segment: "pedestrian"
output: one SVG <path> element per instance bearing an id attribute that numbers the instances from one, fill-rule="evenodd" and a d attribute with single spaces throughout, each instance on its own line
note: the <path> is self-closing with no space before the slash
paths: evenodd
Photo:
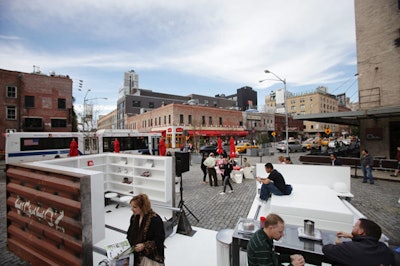
<path id="1" fill-rule="evenodd" d="M 352 230 L 351 234 L 340 231 L 336 234 L 338 238 L 335 244 L 328 244 L 323 246 L 322 250 L 325 256 L 337 264 L 348 266 L 371 266 L 380 265 L 384 266 L 395 265 L 394 253 L 382 242 L 379 241 L 382 233 L 380 226 L 368 219 L 360 218 L 355 224 Z M 352 241 L 345 241 L 341 242 L 340 238 L 350 238 Z"/>
<path id="2" fill-rule="evenodd" d="M 215 167 L 216 165 L 216 161 L 214 153 L 210 153 L 206 160 L 202 163 L 207 167 L 209 178 L 209 182 L 210 186 L 213 186 L 213 180 L 214 182 L 214 186 L 218 187 L 218 183 L 217 176 Z"/>
<path id="3" fill-rule="evenodd" d="M 330 155 L 331 165 L 336 166 L 341 166 L 342 164 L 341 160 L 337 158 L 336 154 L 335 153 L 331 153 Z"/>
<path id="4" fill-rule="evenodd" d="M 230 189 L 228 192 L 229 193 L 233 193 L 233 188 L 230 181 L 230 176 L 233 169 L 233 165 L 232 160 L 234 159 L 230 159 L 229 162 L 227 157 L 225 157 L 224 160 L 224 162 L 222 166 L 223 168 L 223 176 L 224 174 L 223 183 L 223 191 L 219 194 L 223 195 L 225 194 L 227 185 L 231 188 Z"/>
<path id="5" fill-rule="evenodd" d="M 265 165 L 265 169 L 268 174 L 269 174 L 268 178 L 263 178 L 257 177 L 256 180 L 262 183 L 260 191 L 260 199 L 263 200 L 268 200 L 271 195 L 271 193 L 278 196 L 286 195 L 291 194 L 286 191 L 286 184 L 284 178 L 281 173 L 274 169 L 272 164 L 270 163 L 266 163 Z"/>
<path id="6" fill-rule="evenodd" d="M 283 262 L 291 262 L 290 266 L 291 265 L 296 266 L 301 266 L 305 265 L 305 261 L 303 256 L 298 254 L 290 255 L 279 254 L 274 251 L 274 240 L 277 241 L 284 236 L 284 222 L 282 218 L 278 215 L 271 212 L 266 218 L 265 222 L 264 227 L 255 232 L 248 243 L 247 248 L 247 258 L 249 266 L 281 266 Z"/>
<path id="7" fill-rule="evenodd" d="M 145 265 L 149 265 L 160 266 L 164 265 L 164 244 L 165 234 L 163 222 L 160 216 L 152 210 L 150 200 L 146 194 L 140 194 L 133 197 L 130 202 L 133 214 L 130 219 L 130 225 L 127 232 L 127 238 L 134 251 L 134 266 Z"/>
<path id="8" fill-rule="evenodd" d="M 290 157 L 289 156 L 284 158 L 284 163 L 287 164 L 293 164 Z"/>
<path id="9" fill-rule="evenodd" d="M 372 173 L 373 161 L 373 157 L 368 153 L 367 149 L 363 149 L 362 152 L 360 163 L 362 168 L 363 176 L 363 183 L 367 183 L 367 178 L 369 178 L 370 182 L 370 184 L 374 184 L 374 181 Z"/>
<path id="10" fill-rule="evenodd" d="M 278 160 L 280 164 L 285 164 L 285 159 L 282 155 L 278 157 Z"/>
<path id="11" fill-rule="evenodd" d="M 222 179 L 222 185 L 224 181 L 224 165 L 225 161 L 223 156 L 221 153 L 218 158 L 217 160 L 216 158 L 216 172 L 217 176 L 220 175 Z"/>
<path id="12" fill-rule="evenodd" d="M 203 153 L 203 154 L 200 166 L 203 173 L 203 183 L 205 184 L 207 183 L 206 179 L 207 175 L 207 167 L 204 163 L 205 160 L 207 159 L 208 155 L 207 153 Z"/>
<path id="13" fill-rule="evenodd" d="M 243 160 L 244 164 L 243 162 L 243 167 L 251 167 L 251 166 L 246 157 L 244 157 Z"/>
<path id="14" fill-rule="evenodd" d="M 397 149 L 397 168 L 394 173 L 395 174 L 391 174 L 390 176 L 395 177 L 397 177 L 399 173 L 400 169 L 400 146 L 398 146 Z"/>

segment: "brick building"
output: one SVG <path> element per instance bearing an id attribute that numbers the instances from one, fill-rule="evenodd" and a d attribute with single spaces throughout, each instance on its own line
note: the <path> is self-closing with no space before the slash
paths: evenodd
<path id="1" fill-rule="evenodd" d="M 224 109 L 220 108 L 172 103 L 138 115 L 132 116 L 127 118 L 127 129 L 137 130 L 140 132 L 163 132 L 166 137 L 166 142 L 169 147 L 174 148 L 178 147 L 186 141 L 193 141 L 196 148 L 207 140 L 220 136 L 225 139 L 231 136 L 238 138 L 247 136 L 248 132 L 244 130 L 242 111 Z"/>
<path id="2" fill-rule="evenodd" d="M 4 118 L 0 122 L 0 130 L 2 133 L 12 131 L 31 132 L 35 131 L 46 132 L 71 132 L 72 128 L 72 80 L 68 76 L 51 74 L 49 75 L 44 75 L 39 72 L 31 73 L 27 73 L 0 69 L 0 103 L 3 108 L 0 108 L 0 116 Z M 0 137 L 0 151 L 4 151 L 5 147 L 5 138 L 3 133 Z"/>
<path id="3" fill-rule="evenodd" d="M 314 136 L 319 133 L 323 133 L 326 128 L 330 128 L 332 132 L 339 133 L 339 125 L 332 123 L 326 123 L 310 121 L 304 121 L 304 127 L 302 120 L 301 122 L 291 119 L 299 115 L 311 114 L 330 113 L 337 112 L 339 107 L 339 102 L 336 96 L 328 93 L 327 87 L 319 87 L 313 91 L 296 94 L 288 94 L 284 104 L 288 107 L 289 135 L 294 138 L 298 134 L 303 135 L 307 137 Z M 265 105 L 270 108 L 276 108 L 276 103 L 275 92 L 272 92 L 269 97 L 265 97 Z M 279 126 L 280 119 L 277 119 L 277 123 L 276 130 L 280 132 L 281 126 L 285 126 L 284 122 Z M 298 131 L 300 125 L 303 127 Z"/>

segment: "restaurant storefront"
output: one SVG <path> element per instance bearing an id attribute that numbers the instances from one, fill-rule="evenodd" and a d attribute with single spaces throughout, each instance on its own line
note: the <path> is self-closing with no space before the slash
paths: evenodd
<path id="1" fill-rule="evenodd" d="M 175 126 L 171 126 L 161 130 L 161 131 L 166 140 L 167 148 L 178 148 L 184 146 L 188 143 L 194 144 L 195 148 L 201 144 L 207 142 L 205 141 L 219 137 L 225 137 L 227 138 L 231 136 L 235 138 L 240 137 L 244 137 L 248 135 L 248 132 L 244 130 L 240 127 L 231 128 L 223 127 L 209 127 L 198 129 L 194 129 L 191 127 Z M 160 133 L 160 127 L 156 130 Z"/>

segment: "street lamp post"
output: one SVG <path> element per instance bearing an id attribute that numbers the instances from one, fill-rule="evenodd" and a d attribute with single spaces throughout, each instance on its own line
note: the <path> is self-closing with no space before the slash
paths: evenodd
<path id="1" fill-rule="evenodd" d="M 268 79 L 260 80 L 260 82 L 262 82 L 266 80 L 274 80 L 281 81 L 284 85 L 284 103 L 283 103 L 285 110 L 285 123 L 286 131 L 285 129 L 286 137 L 286 155 L 288 158 L 289 154 L 289 146 L 288 141 L 289 137 L 288 130 L 288 112 L 286 102 L 286 79 L 283 79 L 278 76 L 274 73 L 269 70 L 265 70 L 264 72 L 268 74 L 269 73 L 273 75 L 277 79 Z"/>

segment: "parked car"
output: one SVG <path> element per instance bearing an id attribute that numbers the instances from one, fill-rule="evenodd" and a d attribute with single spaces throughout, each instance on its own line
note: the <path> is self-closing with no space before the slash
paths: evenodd
<path id="1" fill-rule="evenodd" d="M 247 149 L 254 149 L 252 148 L 258 149 L 258 146 L 256 145 L 252 145 L 252 144 L 248 142 L 243 142 L 245 143 L 239 143 L 239 144 L 235 146 L 235 149 L 237 153 L 243 153 L 247 151 Z"/>
<path id="2" fill-rule="evenodd" d="M 304 152 L 308 150 L 319 149 L 320 147 L 320 145 L 318 139 L 310 138 L 308 139 L 304 141 L 303 140 L 302 147 L 302 151 L 304 151 Z"/>
<path id="3" fill-rule="evenodd" d="M 200 147 L 200 153 L 202 154 L 206 153 L 210 154 L 211 152 L 217 155 L 218 154 L 217 152 L 218 146 L 216 145 L 207 145 Z M 225 157 L 226 155 L 226 151 L 224 149 L 223 153 Z"/>
<path id="4" fill-rule="evenodd" d="M 298 140 L 290 140 L 288 141 L 289 147 L 288 149 L 290 153 L 291 152 L 302 151 L 302 147 L 303 149 L 301 142 Z M 286 152 L 286 149 L 288 145 L 286 144 L 286 140 L 278 142 L 277 147 L 276 147 L 278 151 L 282 152 Z"/>

